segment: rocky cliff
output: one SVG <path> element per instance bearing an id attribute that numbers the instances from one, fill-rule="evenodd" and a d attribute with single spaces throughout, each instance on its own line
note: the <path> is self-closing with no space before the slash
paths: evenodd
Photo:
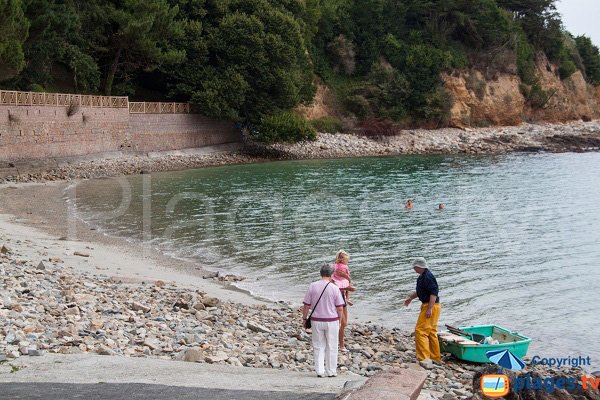
<path id="1" fill-rule="evenodd" d="M 582 73 L 578 71 L 565 80 L 561 80 L 556 66 L 551 64 L 544 54 L 538 54 L 536 62 L 536 74 L 545 93 L 541 107 L 532 108 L 522 93 L 521 82 L 516 70 L 510 66 L 488 78 L 483 71 L 476 69 L 463 70 L 442 76 L 445 87 L 454 100 L 450 122 L 451 126 L 458 127 L 497 125 L 516 125 L 526 121 L 537 121 L 560 122 L 580 119 L 585 120 L 600 118 L 600 89 L 587 84 Z"/>

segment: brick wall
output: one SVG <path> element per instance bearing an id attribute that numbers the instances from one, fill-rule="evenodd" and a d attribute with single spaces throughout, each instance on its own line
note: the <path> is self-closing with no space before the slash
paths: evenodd
<path id="1" fill-rule="evenodd" d="M 129 138 L 128 123 L 129 113 L 126 108 L 79 108 L 73 115 L 67 116 L 67 107 L 33 106 L 0 106 L 0 161 L 19 161 L 90 154 L 115 151 L 128 146 Z"/>
<path id="2" fill-rule="evenodd" d="M 144 152 L 190 148 L 240 141 L 240 136 L 231 123 L 211 120 L 196 114 L 130 114 L 127 108 L 79 108 L 73 115 L 67 116 L 67 107 L 39 106 L 10 106 L 0 105 L 0 162 L 26 161 L 94 154 L 118 151 L 140 151 Z"/>
<path id="3" fill-rule="evenodd" d="M 233 123 L 225 121 L 218 121 L 196 114 L 131 114 L 129 120 L 129 130 L 132 136 L 132 146 L 135 150 L 144 152 L 193 148 L 226 143 L 239 142 L 241 138 L 239 130 L 235 129 Z"/>

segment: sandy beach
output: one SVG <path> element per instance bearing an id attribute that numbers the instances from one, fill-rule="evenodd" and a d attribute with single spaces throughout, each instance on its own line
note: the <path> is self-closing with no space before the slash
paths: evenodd
<path id="1" fill-rule="evenodd" d="M 101 274 L 135 282 L 162 280 L 175 283 L 181 287 L 198 289 L 221 299 L 250 304 L 266 304 L 267 302 L 256 298 L 235 287 L 211 278 L 214 274 L 204 269 L 196 263 L 173 259 L 150 247 L 132 244 L 125 240 L 100 233 L 69 213 L 68 206 L 63 197 L 65 188 L 72 184 L 65 182 L 52 182 L 54 183 L 14 184 L 2 187 L 0 194 L 0 231 L 25 254 L 30 258 L 38 258 L 59 257 L 80 272 Z M 85 252 L 89 257 L 74 256 L 74 252 Z"/>

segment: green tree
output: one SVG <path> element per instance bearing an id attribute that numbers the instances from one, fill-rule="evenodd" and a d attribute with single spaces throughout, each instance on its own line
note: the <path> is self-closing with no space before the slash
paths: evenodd
<path id="1" fill-rule="evenodd" d="M 582 59 L 585 70 L 585 75 L 588 81 L 595 86 L 600 86 L 600 52 L 598 47 L 594 45 L 589 37 L 585 36 L 577 36 L 575 40 L 578 51 Z"/>
<path id="2" fill-rule="evenodd" d="M 273 0 L 227 0 L 217 4 L 208 2 L 202 7 L 205 14 L 195 27 L 194 39 L 186 43 L 187 57 L 182 64 L 167 69 L 173 95 L 185 95 L 201 107 L 203 113 L 216 117 L 224 117 L 241 121 L 257 122 L 265 115 L 290 109 L 300 103 L 311 100 L 314 93 L 312 71 L 306 51 L 304 37 L 303 22 L 290 11 L 302 3 L 293 2 L 293 6 Z"/>
<path id="3" fill-rule="evenodd" d="M 173 42 L 183 35 L 183 23 L 177 20 L 178 8 L 172 7 L 164 0 L 89 0 L 81 4 L 81 11 L 88 38 L 93 50 L 94 57 L 102 67 L 103 85 L 103 92 L 107 95 L 112 94 L 115 78 L 120 72 L 122 80 L 126 81 L 130 79 L 130 74 L 141 70 L 150 71 L 164 64 L 173 64 L 181 61 L 185 55 L 184 51 L 173 48 Z"/>
<path id="4" fill-rule="evenodd" d="M 28 34 L 29 23 L 23 12 L 23 6 L 21 0 L 0 0 L 0 82 L 14 77 L 22 70 L 25 65 L 25 60 L 23 48 L 23 44 Z"/>
<path id="5" fill-rule="evenodd" d="M 99 69 L 97 63 L 90 54 L 90 49 L 82 34 L 83 30 L 80 15 L 76 7 L 76 3 L 70 1 L 58 2 L 51 0 L 24 0 L 26 13 L 31 22 L 28 39 L 25 43 L 25 54 L 28 62 L 23 72 L 15 82 L 15 86 L 27 90 L 33 87 L 52 88 L 60 69 L 58 65 L 67 70 L 69 74 L 69 85 L 76 91 L 88 92 L 97 90 L 99 83 Z"/>

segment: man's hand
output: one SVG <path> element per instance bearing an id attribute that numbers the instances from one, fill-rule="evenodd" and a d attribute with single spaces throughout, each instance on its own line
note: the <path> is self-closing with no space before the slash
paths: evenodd
<path id="1" fill-rule="evenodd" d="M 412 301 L 412 298 L 408 297 L 404 302 L 404 306 L 407 306 L 408 307 Z"/>
<path id="2" fill-rule="evenodd" d="M 427 317 L 425 318 L 431 318 L 432 316 L 432 309 L 428 308 L 427 308 L 425 316 Z"/>

